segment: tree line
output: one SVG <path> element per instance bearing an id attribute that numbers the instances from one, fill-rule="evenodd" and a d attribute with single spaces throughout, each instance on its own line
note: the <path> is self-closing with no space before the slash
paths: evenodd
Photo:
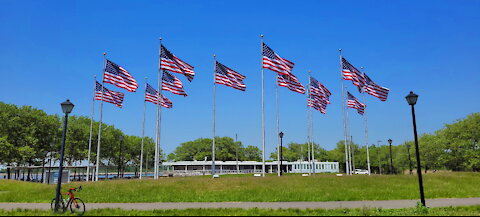
<path id="1" fill-rule="evenodd" d="M 474 113 L 465 118 L 446 125 L 441 129 L 431 134 L 424 134 L 419 137 L 419 146 L 422 169 L 426 172 L 430 170 L 475 171 L 480 171 L 480 146 L 478 142 L 480 138 L 480 113 Z M 386 140 L 369 145 L 370 164 L 372 173 L 395 174 L 409 171 L 411 164 L 414 171 L 416 167 L 415 146 L 413 141 L 409 141 L 398 144 L 393 143 L 390 150 L 390 146 Z M 235 142 L 231 137 L 216 138 L 216 159 L 224 161 L 235 160 L 236 152 L 240 160 L 252 160 L 261 161 L 261 152 L 256 146 L 250 146 L 243 148 L 241 142 Z M 211 159 L 211 140 L 203 138 L 181 144 L 173 153 L 168 156 L 168 160 L 177 161 L 182 161 Z M 336 143 L 336 148 L 327 151 L 318 144 L 314 144 L 315 160 L 322 161 L 339 162 L 341 171 L 345 171 L 345 142 L 342 140 Z M 283 147 L 283 160 L 290 161 L 308 160 L 308 144 L 292 142 Z M 367 169 L 367 149 L 364 145 L 360 145 L 352 142 L 353 164 L 356 168 Z M 277 149 L 269 155 L 270 160 L 277 160 Z"/>
<path id="2" fill-rule="evenodd" d="M 63 122 L 63 118 L 56 115 L 50 115 L 39 109 L 34 108 L 30 106 L 17 106 L 0 102 L 0 164 L 7 165 L 7 176 L 11 179 L 11 173 L 10 166 L 15 167 L 43 166 L 51 164 L 58 161 L 62 136 Z M 126 135 L 120 130 L 111 125 L 102 123 L 101 154 L 101 166 L 117 167 L 119 172 L 124 172 L 127 166 L 138 168 L 140 164 L 141 141 L 141 137 Z M 68 125 L 65 152 L 65 164 L 68 166 L 75 166 L 86 163 L 88 153 L 91 119 L 83 116 L 70 116 Z M 148 167 L 152 168 L 155 143 L 153 139 L 145 136 L 144 141 L 145 152 L 144 159 L 144 166 L 148 162 Z M 91 165 L 95 164 L 96 160 L 97 139 L 99 124 L 96 120 L 93 124 L 93 129 L 91 155 Z M 31 170 L 28 169 L 27 180 L 31 179 L 30 174 Z"/>
<path id="3" fill-rule="evenodd" d="M 465 118 L 458 120 L 451 124 L 447 124 L 441 129 L 431 134 L 424 134 L 419 137 L 419 149 L 422 168 L 425 172 L 432 170 L 471 171 L 480 172 L 480 113 L 474 113 Z M 416 167 L 415 146 L 414 141 L 408 141 L 398 145 L 393 144 L 390 151 L 390 146 L 385 140 L 380 143 L 369 145 L 370 162 L 372 173 L 379 173 L 386 174 L 399 173 L 410 170 L 410 163 L 415 172 Z M 336 147 L 332 150 L 326 150 L 314 143 L 315 159 L 321 161 L 332 161 L 339 162 L 341 171 L 345 171 L 345 142 L 342 140 L 336 143 Z M 285 147 L 283 147 L 283 159 L 289 161 L 308 160 L 308 144 L 290 143 Z M 351 143 L 355 168 L 367 169 L 367 148 L 363 145 Z M 277 159 L 277 151 L 270 154 L 270 159 Z"/>

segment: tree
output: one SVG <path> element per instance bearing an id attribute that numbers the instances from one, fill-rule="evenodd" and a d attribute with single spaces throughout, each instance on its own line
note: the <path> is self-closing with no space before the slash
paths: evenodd
<path id="1" fill-rule="evenodd" d="M 261 151 L 258 147 L 250 145 L 243 149 L 243 155 L 241 159 L 239 160 L 246 161 L 262 161 Z"/>
<path id="2" fill-rule="evenodd" d="M 259 154 L 259 150 L 257 147 L 251 146 L 244 148 L 241 142 L 234 142 L 234 139 L 229 137 L 216 137 L 215 144 L 216 151 L 215 156 L 217 161 L 231 161 L 236 160 L 238 154 L 239 160 L 256 160 L 261 159 L 261 154 Z M 182 143 L 175 149 L 173 153 L 169 154 L 168 160 L 173 161 L 187 161 L 198 160 L 200 161 L 205 159 L 210 160 L 212 159 L 212 140 L 208 138 L 201 138 L 196 140 Z"/>
<path id="3" fill-rule="evenodd" d="M 8 142 L 6 137 L 0 137 L 0 164 L 7 164 L 5 165 L 10 166 L 16 161 L 18 157 L 18 150 L 13 145 Z M 7 176 L 9 180 L 11 177 L 11 172 L 10 167 L 7 167 Z"/>

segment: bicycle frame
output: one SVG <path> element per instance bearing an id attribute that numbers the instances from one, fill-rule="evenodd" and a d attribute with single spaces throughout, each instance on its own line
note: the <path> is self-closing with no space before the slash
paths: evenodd
<path id="1" fill-rule="evenodd" d="M 75 202 L 76 204 L 74 193 L 73 195 L 73 191 L 76 189 L 69 189 L 69 192 L 67 193 L 62 193 L 62 195 L 69 195 L 69 199 L 67 203 L 66 205 L 65 203 L 65 208 L 69 206 L 72 202 Z M 75 206 L 77 205 L 75 204 L 74 204 Z"/>

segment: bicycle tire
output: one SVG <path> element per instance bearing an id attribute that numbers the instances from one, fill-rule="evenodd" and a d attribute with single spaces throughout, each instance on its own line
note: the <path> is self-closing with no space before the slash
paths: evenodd
<path id="1" fill-rule="evenodd" d="M 62 210 L 63 213 L 65 210 L 65 205 L 62 198 L 61 197 L 59 201 L 60 205 L 59 209 Z M 53 198 L 51 204 L 51 210 L 54 211 L 55 209 L 55 202 L 56 198 Z"/>
<path id="2" fill-rule="evenodd" d="M 71 213 L 73 213 L 83 215 L 85 212 L 85 205 L 83 201 L 79 198 L 74 198 L 74 199 L 70 204 L 70 209 Z"/>

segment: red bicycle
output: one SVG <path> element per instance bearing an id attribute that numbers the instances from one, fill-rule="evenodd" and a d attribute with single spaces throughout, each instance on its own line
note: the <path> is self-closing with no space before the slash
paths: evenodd
<path id="1" fill-rule="evenodd" d="M 78 188 L 70 188 L 68 192 L 69 193 L 63 193 L 60 195 L 59 204 L 59 210 L 61 210 L 64 212 L 69 208 L 71 212 L 76 214 L 83 215 L 85 211 L 85 205 L 83 201 L 79 198 L 76 198 L 73 193 L 78 191 L 79 193 L 82 189 L 82 185 Z M 55 211 L 55 201 L 56 199 L 54 198 L 51 203 L 51 209 Z M 63 195 L 69 195 L 69 199 L 63 199 Z"/>

